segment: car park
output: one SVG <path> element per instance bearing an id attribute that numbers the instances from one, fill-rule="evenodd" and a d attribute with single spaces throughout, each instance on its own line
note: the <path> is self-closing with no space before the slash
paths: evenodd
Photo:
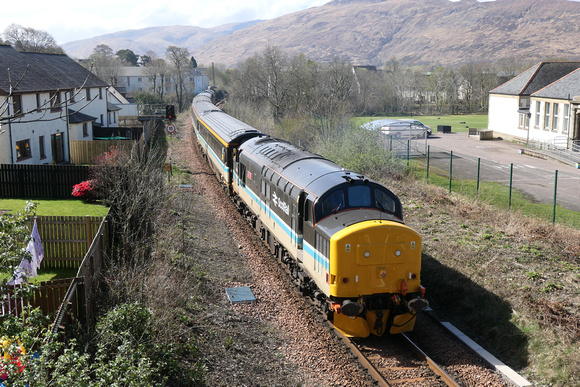
<path id="1" fill-rule="evenodd" d="M 363 125 L 364 128 L 371 130 L 380 130 L 383 134 L 399 138 L 425 138 L 432 134 L 432 129 L 428 126 L 417 120 L 413 119 L 383 119 L 379 120 L 375 120 Z"/>

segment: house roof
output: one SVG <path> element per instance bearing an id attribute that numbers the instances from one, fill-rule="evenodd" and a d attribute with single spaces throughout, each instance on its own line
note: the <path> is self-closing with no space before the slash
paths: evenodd
<path id="1" fill-rule="evenodd" d="M 69 57 L 64 54 L 30 53 L 18 51 L 8 45 L 0 45 L 0 96 L 9 94 L 11 84 L 15 93 L 28 93 L 33 92 L 62 90 L 85 87 L 107 87 L 106 83 Z"/>
<path id="2" fill-rule="evenodd" d="M 107 105 L 107 109 L 109 112 L 113 111 L 117 111 L 123 109 L 112 103 L 108 102 Z"/>
<path id="3" fill-rule="evenodd" d="M 563 99 L 569 100 L 576 96 L 580 96 L 580 70 L 579 68 L 545 87 L 532 94 L 533 97 Z"/>
<path id="4" fill-rule="evenodd" d="M 526 95 L 531 95 L 580 68 L 580 62 L 540 62 L 509 81 L 490 91 L 491 94 Z"/>
<path id="5" fill-rule="evenodd" d="M 69 119 L 69 123 L 74 124 L 88 122 L 95 121 L 98 119 L 96 118 L 91 116 L 71 109 L 67 109 L 68 111 Z"/>

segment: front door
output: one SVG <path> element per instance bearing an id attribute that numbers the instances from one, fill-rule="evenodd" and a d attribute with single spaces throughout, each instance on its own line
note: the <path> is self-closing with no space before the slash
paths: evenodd
<path id="1" fill-rule="evenodd" d="M 65 161 L 64 160 L 64 143 L 62 133 L 51 134 L 51 140 L 52 156 L 53 162 L 57 163 Z"/>

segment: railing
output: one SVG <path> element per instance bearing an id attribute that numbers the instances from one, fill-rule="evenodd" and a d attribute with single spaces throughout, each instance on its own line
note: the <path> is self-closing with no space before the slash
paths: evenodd
<path id="1" fill-rule="evenodd" d="M 576 167 L 580 166 L 580 144 L 576 141 L 571 142 L 566 136 L 559 136 L 550 141 L 535 139 L 531 139 L 526 146 L 526 147 L 562 162 Z"/>

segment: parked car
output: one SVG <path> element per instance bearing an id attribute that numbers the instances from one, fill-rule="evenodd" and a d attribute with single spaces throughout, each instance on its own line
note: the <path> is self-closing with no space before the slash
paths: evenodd
<path id="1" fill-rule="evenodd" d="M 417 120 L 411 119 L 381 119 L 364 124 L 363 127 L 372 130 L 380 130 L 383 134 L 396 137 L 405 138 L 425 138 L 432 134 L 432 129 L 428 126 Z"/>

